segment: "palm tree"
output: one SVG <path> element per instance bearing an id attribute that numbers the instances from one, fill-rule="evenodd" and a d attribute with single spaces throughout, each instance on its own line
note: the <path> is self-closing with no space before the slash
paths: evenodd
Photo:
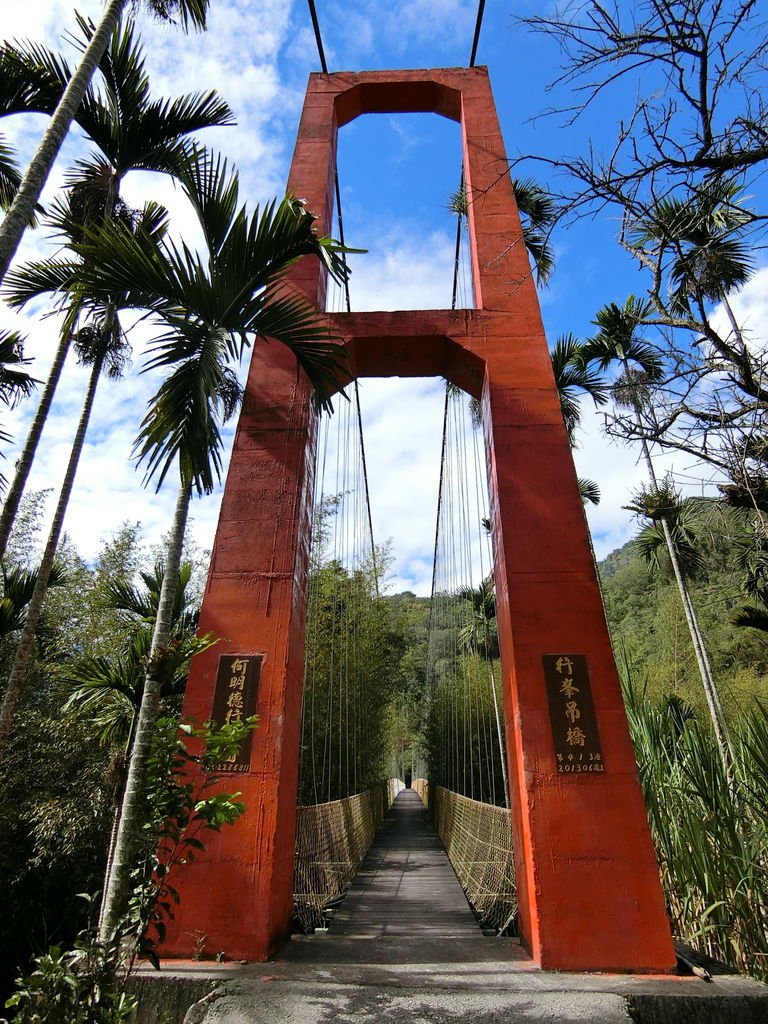
<path id="1" fill-rule="evenodd" d="M 554 270 L 554 254 L 549 241 L 551 231 L 557 219 L 557 207 L 553 198 L 532 179 L 511 179 L 520 215 L 524 243 L 536 269 L 537 282 L 541 285 L 547 285 Z M 462 178 L 458 189 L 450 195 L 447 208 L 458 216 L 460 229 L 461 218 L 467 216 L 469 200 L 462 171 Z M 458 234 L 456 258 L 458 260 L 460 237 Z"/>
<path id="2" fill-rule="evenodd" d="M 54 162 L 88 89 L 96 69 L 117 29 L 127 0 L 107 0 L 101 20 L 94 30 L 76 71 L 70 77 L 59 97 L 45 133 L 17 191 L 10 208 L 0 227 L 0 285 L 3 281 L 25 229 L 33 215 Z M 143 0 L 143 4 L 149 11 L 166 20 L 178 15 L 184 29 L 190 26 L 204 29 L 209 0 Z"/>
<path id="3" fill-rule="evenodd" d="M 622 371 L 613 386 L 613 395 L 616 402 L 632 409 L 639 427 L 643 405 L 647 402 L 651 387 L 663 378 L 663 363 L 659 351 L 652 345 L 638 337 L 638 330 L 651 313 L 651 305 L 630 295 L 622 307 L 612 302 L 598 313 L 595 322 L 599 330 L 596 336 L 584 345 L 582 357 L 588 363 L 594 360 L 603 371 L 617 361 Z M 663 511 L 656 517 L 662 531 L 679 592 L 717 740 L 726 765 L 730 762 L 730 741 L 722 705 L 695 610 L 691 600 L 684 569 L 675 542 L 670 515 Z M 665 492 L 657 477 L 647 440 L 640 436 L 641 449 L 651 485 L 651 494 L 661 498 Z"/>
<path id="4" fill-rule="evenodd" d="M 535 265 L 537 283 L 544 286 L 548 284 L 554 269 L 555 262 L 554 253 L 550 244 L 550 234 L 558 216 L 557 206 L 553 198 L 532 179 L 511 179 L 522 224 L 524 244 Z"/>
<path id="5" fill-rule="evenodd" d="M 99 381 L 103 371 L 115 380 L 122 375 L 129 347 L 124 337 L 117 313 L 124 303 L 124 297 L 116 293 L 103 300 L 91 300 L 82 292 L 82 276 L 85 260 L 53 261 L 21 269 L 13 276 L 19 288 L 26 284 L 25 299 L 60 288 L 71 296 L 70 308 L 62 329 L 68 340 L 71 335 L 80 362 L 91 367 L 89 382 L 65 473 L 48 536 L 0 711 L 0 758 L 4 751 L 32 657 L 37 627 L 41 615 L 66 513 L 92 412 Z M 165 213 L 151 202 L 136 220 L 119 221 L 128 232 L 152 244 L 166 230 Z M 72 217 L 71 202 L 57 207 L 57 223 L 70 237 L 70 245 L 80 230 Z"/>
<path id="6" fill-rule="evenodd" d="M 602 375 L 588 366 L 583 357 L 583 344 L 571 332 L 558 338 L 550 354 L 554 378 L 560 402 L 562 415 L 571 449 L 577 448 L 576 431 L 581 422 L 580 393 L 590 394 L 596 406 L 603 405 L 607 400 L 609 390 Z M 583 503 L 590 502 L 596 506 L 600 501 L 600 490 L 597 483 L 587 478 L 578 477 L 579 490 Z"/>
<path id="7" fill-rule="evenodd" d="M 581 411 L 579 403 L 579 395 L 583 393 L 588 394 L 597 406 L 603 405 L 607 401 L 609 389 L 602 374 L 589 367 L 583 356 L 584 345 L 570 332 L 559 337 L 550 353 L 552 367 L 564 421 L 571 447 L 576 447 L 575 433 L 581 421 Z"/>
<path id="8" fill-rule="evenodd" d="M 110 873 L 116 844 L 129 757 L 141 703 L 147 663 L 151 652 L 153 625 L 157 612 L 166 569 L 159 561 L 151 572 L 141 572 L 143 588 L 138 588 L 125 579 L 117 579 L 107 585 L 107 605 L 122 613 L 133 626 L 119 651 L 108 657 L 99 655 L 83 658 L 68 667 L 61 684 L 61 692 L 65 699 L 62 709 L 88 721 L 100 743 L 112 747 L 118 744 L 124 753 L 117 758 L 113 774 L 115 811 L 108 849 L 106 874 Z M 183 562 L 176 583 L 172 633 L 167 655 L 164 659 L 160 690 L 160 702 L 174 710 L 183 695 L 190 659 L 218 641 L 211 633 L 197 638 L 196 631 L 199 610 L 189 605 L 188 591 L 192 570 L 191 562 Z"/>
<path id="9" fill-rule="evenodd" d="M 1 567 L 3 596 L 0 600 L 0 639 L 23 628 L 26 620 L 28 606 L 33 596 L 38 575 L 37 570 L 27 570 L 19 566 L 13 566 L 9 568 Z M 65 580 L 65 574 L 61 566 L 55 565 L 49 576 L 49 587 L 62 585 Z"/>
<path id="10" fill-rule="evenodd" d="M 677 314 L 691 316 L 693 306 L 698 306 L 696 313 L 700 313 L 706 300 L 726 303 L 729 316 L 733 315 L 727 299 L 727 295 L 747 283 L 754 271 L 751 249 L 741 236 L 753 217 L 741 207 L 742 187 L 733 182 L 717 180 L 704 186 L 693 198 L 669 197 L 658 200 L 651 208 L 647 216 L 631 225 L 628 237 L 629 247 L 645 254 L 649 252 L 664 257 L 669 281 L 670 307 Z M 741 331 L 737 329 L 736 334 L 741 340 Z"/>
<path id="11" fill-rule="evenodd" d="M 98 149 L 86 160 L 80 162 L 70 180 L 69 211 L 58 208 L 53 224 L 69 239 L 81 240 L 82 227 L 110 217 L 125 218 L 131 215 L 120 198 L 121 181 L 132 169 L 173 174 L 176 160 L 189 149 L 188 134 L 205 128 L 233 123 L 230 108 L 212 91 L 170 100 L 152 99 L 143 54 L 130 22 L 114 33 L 100 61 L 101 83 L 98 92 L 89 85 L 77 116 L 78 123 Z M 28 112 L 51 112 L 71 74 L 67 65 L 58 55 L 38 44 L 6 44 L 0 55 L 0 115 Z M 0 516 L 0 558 L 4 553 L 42 432 L 69 349 L 72 324 L 78 310 L 75 304 L 64 326 L 51 370 Z M 20 305 L 46 291 L 62 289 L 61 262 L 53 260 L 24 267 L 9 277 L 11 304 Z M 93 36 L 94 26 L 77 17 L 86 48 Z"/>
<path id="12" fill-rule="evenodd" d="M 222 440 L 219 425 L 236 409 L 241 392 L 230 366 L 254 337 L 269 337 L 289 346 L 314 385 L 317 404 L 327 408 L 341 368 L 340 349 L 329 340 L 316 311 L 288 290 L 281 280 L 287 268 L 303 255 L 319 257 L 338 279 L 347 275 L 336 244 L 313 233 L 314 218 L 300 201 L 290 196 L 250 216 L 240 207 L 238 177 L 228 171 L 225 161 L 208 157 L 189 160 L 180 180 L 202 227 L 206 251 L 202 254 L 166 239 L 150 246 L 117 225 L 108 225 L 97 245 L 92 246 L 85 261 L 87 286 L 94 297 L 126 292 L 127 304 L 150 311 L 163 328 L 152 347 L 144 370 L 165 370 L 168 374 L 150 404 L 135 445 L 138 458 L 146 467 L 146 479 L 161 484 L 175 465 L 179 474 L 179 491 L 165 559 L 166 567 L 132 752 L 113 866 L 106 884 L 101 932 L 105 937 L 115 930 L 124 901 L 134 849 L 141 826 L 141 797 L 158 703 L 162 666 L 171 633 L 175 586 L 191 495 L 210 493 L 220 476 Z"/>
<path id="13" fill-rule="evenodd" d="M 19 332 L 0 331 L 0 402 L 12 409 L 22 398 L 30 395 L 37 382 L 20 367 L 30 362 L 23 356 L 23 339 Z M 0 440 L 7 442 L 11 440 L 11 436 L 0 428 Z M 5 476 L 0 473 L 0 491 L 6 487 Z"/>
<path id="14" fill-rule="evenodd" d="M 21 180 L 12 149 L 8 146 L 0 135 L 0 209 L 9 209 Z"/>

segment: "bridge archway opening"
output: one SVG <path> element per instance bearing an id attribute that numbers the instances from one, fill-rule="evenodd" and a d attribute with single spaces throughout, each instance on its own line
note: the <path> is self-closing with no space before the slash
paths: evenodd
<path id="1" fill-rule="evenodd" d="M 516 911 L 515 870 L 507 784 L 500 662 L 486 478 L 487 462 L 476 400 L 441 378 L 365 378 L 333 417 L 321 419 L 318 439 L 313 543 L 310 564 L 297 821 L 295 883 L 296 926 L 307 932 L 326 923 L 325 906 L 339 907 L 397 786 L 413 787 L 428 806 L 472 909 L 483 925 L 514 934 Z M 469 856 L 465 834 L 468 815 L 476 838 Z M 367 473 L 360 471 L 361 426 L 364 433 Z M 366 521 L 366 489 L 373 509 L 373 528 Z M 422 910 L 429 920 L 428 899 Z"/>
<path id="2" fill-rule="evenodd" d="M 346 242 L 366 247 L 366 254 L 347 257 L 352 273 L 349 286 L 352 311 L 439 308 L 451 308 L 456 244 L 457 215 L 449 204 L 459 188 L 462 160 L 460 127 L 455 121 L 429 113 L 364 114 L 339 129 L 337 162 Z M 460 248 L 457 306 L 464 309 L 475 306 L 465 243 Z M 342 288 L 331 281 L 325 308 L 331 313 L 346 310 Z M 336 223 L 331 233 L 339 232 Z"/>

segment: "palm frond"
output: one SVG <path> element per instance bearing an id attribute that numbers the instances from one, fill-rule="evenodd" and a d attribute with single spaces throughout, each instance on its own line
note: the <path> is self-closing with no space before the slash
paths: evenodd
<path id="1" fill-rule="evenodd" d="M 27 373 L 18 368 L 31 362 L 23 353 L 23 338 L 19 333 L 0 330 L 0 400 L 12 409 L 23 398 L 29 396 L 35 388 L 38 381 Z"/>
<path id="2" fill-rule="evenodd" d="M 16 565 L 2 569 L 3 595 L 0 601 L 0 636 L 4 636 L 15 630 L 22 629 L 26 620 L 27 607 L 32 598 L 39 574 L 36 569 L 26 570 Z M 58 563 L 54 563 L 49 577 L 48 588 L 62 586 L 66 578 L 63 567 Z"/>
<path id="3" fill-rule="evenodd" d="M 152 100 L 143 51 L 132 22 L 126 19 L 113 35 L 100 63 L 102 89 L 81 119 L 85 130 L 109 161 L 119 178 L 133 168 L 174 173 L 174 163 L 180 150 L 184 148 L 184 136 L 204 128 L 235 123 L 230 108 L 214 91 L 183 96 L 175 99 Z M 94 24 L 79 15 L 78 22 L 81 36 L 75 40 L 82 49 L 93 35 Z"/>
<path id="4" fill-rule="evenodd" d="M 738 627 L 747 627 L 756 629 L 764 633 L 768 633 L 768 609 L 764 607 L 760 607 L 748 604 L 735 609 L 731 617 L 731 622 Z"/>
<path id="5" fill-rule="evenodd" d="M 209 0 L 145 0 L 145 7 L 158 19 L 175 23 L 179 22 L 185 31 L 191 29 L 202 30 L 206 29 L 206 17 L 209 4 Z"/>
<path id="6" fill-rule="evenodd" d="M 579 492 L 584 505 L 588 502 L 596 506 L 600 503 L 601 497 L 601 492 L 599 486 L 595 481 L 579 476 L 578 481 Z"/>
<path id="7" fill-rule="evenodd" d="M 584 343 L 582 354 L 586 362 L 596 361 L 602 370 L 606 370 L 613 362 L 636 363 L 646 376 L 648 383 L 655 383 L 663 377 L 664 368 L 661 354 L 656 347 L 638 337 L 637 332 L 652 312 L 651 304 L 630 294 L 622 307 L 615 303 L 610 303 L 601 309 L 593 322 L 599 328 L 598 335 Z"/>
<path id="8" fill-rule="evenodd" d="M 343 386 L 349 378 L 347 350 L 331 339 L 327 329 L 314 309 L 303 300 L 289 296 L 266 293 L 262 307 L 245 328 L 259 337 L 272 339 L 286 345 L 295 355 L 299 365 L 307 375 L 314 388 L 314 396 L 316 404 L 327 411 L 332 411 L 332 397 L 337 391 L 343 393 Z"/>
<path id="9" fill-rule="evenodd" d="M 572 447 L 575 441 L 575 431 L 580 422 L 581 412 L 578 398 L 580 393 L 588 394 L 598 406 L 606 402 L 609 389 L 600 371 L 590 367 L 583 354 L 585 346 L 570 332 L 559 337 L 550 353 L 554 377 L 561 405 L 563 417 Z"/>
<path id="10" fill-rule="evenodd" d="M 2 136 L 0 136 L 0 209 L 7 209 L 11 205 L 21 181 L 21 177 L 12 148 L 5 143 Z"/>
<path id="11" fill-rule="evenodd" d="M 16 41 L 3 43 L 0 47 L 0 116 L 21 113 L 53 113 L 72 74 L 70 67 L 62 57 L 42 44 Z"/>
<path id="12" fill-rule="evenodd" d="M 28 302 L 43 295 L 67 293 L 78 278 L 80 266 L 76 260 L 48 259 L 26 264 L 13 269 L 6 275 L 4 297 L 13 308 L 21 308 Z"/>
<path id="13" fill-rule="evenodd" d="M 200 327 L 198 332 L 204 336 L 190 345 L 189 335 L 178 338 L 180 348 L 185 354 L 162 384 L 151 402 L 134 447 L 134 454 L 140 464 L 146 464 L 145 480 L 155 479 L 158 489 L 175 460 L 179 457 L 182 480 L 201 494 L 211 492 L 220 478 L 222 466 L 222 442 L 217 413 L 222 407 L 222 397 L 227 402 L 229 383 L 224 374 L 228 340 L 220 330 L 210 330 Z M 226 397 L 221 395 L 222 387 L 227 389 Z"/>
<path id="14" fill-rule="evenodd" d="M 553 197 L 532 179 L 513 179 L 512 182 L 522 223 L 524 243 L 535 264 L 538 284 L 544 285 L 548 283 L 554 270 L 554 252 L 550 243 L 550 235 L 558 214 L 558 209 Z"/>

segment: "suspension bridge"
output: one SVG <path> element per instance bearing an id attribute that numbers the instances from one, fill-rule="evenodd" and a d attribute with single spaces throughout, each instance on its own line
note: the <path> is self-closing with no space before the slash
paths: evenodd
<path id="1" fill-rule="evenodd" d="M 391 1019 L 407 1011 L 435 1021 L 470 1011 L 478 1021 L 530 1008 L 533 988 L 549 993 L 547 1019 L 626 1021 L 626 984 L 541 980 L 543 970 L 665 974 L 675 969 L 675 958 L 580 497 L 487 73 L 474 65 L 482 3 L 468 69 L 329 73 L 314 9 L 310 3 L 324 72 L 310 76 L 288 187 L 306 199 L 323 232 L 343 234 L 335 156 L 338 129 L 363 114 L 416 111 L 460 122 L 464 153 L 452 309 L 355 314 L 346 291 L 330 293 L 323 268 L 302 261 L 285 284 L 322 308 L 346 368 L 346 394 L 332 417 L 318 417 L 290 352 L 255 346 L 220 517 L 199 627 L 226 639 L 193 663 L 182 713 L 189 719 L 226 721 L 258 713 L 261 725 L 223 772 L 248 809 L 236 828 L 222 831 L 175 880 L 181 898 L 160 951 L 179 977 L 202 969 L 178 966 L 201 952 L 227 962 L 270 962 L 239 995 L 224 994 L 206 1020 L 287 1019 Z M 392 376 L 440 376 L 446 383 L 432 591 L 423 675 L 405 740 L 392 680 L 380 678 L 388 641 L 370 501 L 358 378 Z"/>
<path id="2" fill-rule="evenodd" d="M 423 111 L 459 121 L 463 138 L 468 260 L 473 306 L 454 309 L 379 313 L 327 312 L 328 327 L 346 361 L 350 397 L 330 420 L 319 421 L 291 353 L 256 345 L 226 485 L 200 624 L 227 640 L 195 660 L 182 713 L 198 721 L 219 716 L 237 700 L 237 714 L 261 716 L 249 750 L 230 767 L 249 812 L 231 835 L 221 835 L 179 881 L 182 902 L 164 943 L 165 956 L 191 955 L 195 933 L 234 959 L 265 959 L 291 934 L 295 904 L 324 905 L 350 885 L 343 863 L 356 861 L 388 803 L 369 797 L 382 782 L 374 720 L 385 711 L 379 686 L 357 674 L 362 648 L 373 656 L 387 641 L 372 635 L 361 603 L 377 581 L 356 381 L 369 376 L 439 376 L 447 382 L 427 678 L 423 697 L 426 739 L 416 774 L 430 779 L 428 803 L 448 849 L 457 848 L 465 799 L 491 808 L 474 841 L 493 834 L 500 806 L 506 813 L 504 849 L 459 855 L 468 878 L 499 855 L 489 886 L 500 906 L 486 908 L 487 895 L 469 896 L 489 927 L 513 928 L 535 964 L 558 969 L 670 970 L 675 960 L 572 460 L 486 70 L 472 68 L 311 75 L 288 186 L 318 214 L 321 232 L 331 230 L 336 178 L 334 156 L 338 128 L 364 113 Z M 328 308 L 324 268 L 304 262 L 294 270 L 287 285 Z M 325 854 L 308 859 L 330 879 L 319 895 L 303 876 L 299 846 L 330 843 Z"/>

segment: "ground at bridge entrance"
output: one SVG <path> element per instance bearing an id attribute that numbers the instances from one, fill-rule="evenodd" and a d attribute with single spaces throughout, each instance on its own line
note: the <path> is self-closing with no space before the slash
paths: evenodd
<path id="1" fill-rule="evenodd" d="M 243 965 L 167 962 L 159 975 L 142 971 L 137 983 L 142 996 L 141 1024 L 319 1024 L 603 1024 L 768 1024 L 768 986 L 732 975 L 715 975 L 711 984 L 693 977 L 648 977 L 544 972 L 536 969 L 515 940 L 482 935 L 439 840 L 429 824 L 420 798 L 408 789 L 399 795 L 328 932 L 294 939 L 271 963 Z"/>

